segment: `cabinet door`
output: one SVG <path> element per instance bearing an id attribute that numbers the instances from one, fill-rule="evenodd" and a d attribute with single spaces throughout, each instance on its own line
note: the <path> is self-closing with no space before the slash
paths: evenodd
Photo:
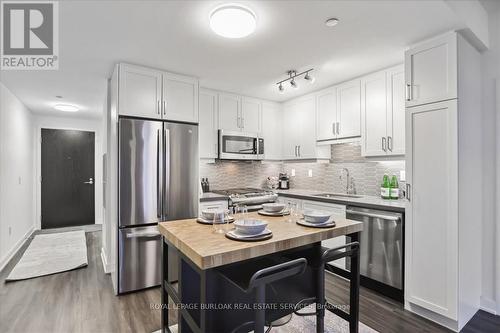
<path id="1" fill-rule="evenodd" d="M 387 141 L 387 128 L 386 124 L 387 106 L 386 75 L 385 70 L 366 77 L 361 80 L 362 117 L 362 156 L 377 156 L 386 155 L 388 146 Z"/>
<path id="2" fill-rule="evenodd" d="M 260 100 L 244 97 L 242 97 L 241 102 L 241 125 L 242 129 L 246 132 L 255 133 L 261 133 L 261 117 L 262 103 Z"/>
<path id="3" fill-rule="evenodd" d="M 339 122 L 339 129 L 337 138 L 349 138 L 361 136 L 361 107 L 360 84 L 360 80 L 352 80 L 337 87 L 337 122 Z"/>
<path id="4" fill-rule="evenodd" d="M 406 83 L 408 91 L 407 95 L 406 107 L 408 107 L 452 99 L 457 97 L 457 37 L 456 33 L 451 33 L 422 43 L 421 43 L 405 52 L 405 71 Z"/>
<path id="5" fill-rule="evenodd" d="M 336 99 L 336 88 L 330 88 L 318 93 L 317 98 L 317 110 L 316 114 L 317 118 L 317 141 L 327 140 L 331 140 L 336 138 L 336 124 L 337 120 L 336 115 L 337 104 Z"/>
<path id="6" fill-rule="evenodd" d="M 163 78 L 163 119 L 188 122 L 194 123 L 198 123 L 198 80 L 193 78 L 184 76 L 167 73 L 164 73 Z"/>
<path id="7" fill-rule="evenodd" d="M 316 159 L 316 153 L 316 101 L 314 96 L 309 96 L 299 101 L 296 106 L 297 110 L 295 120 L 296 121 L 295 128 L 299 138 L 298 147 L 298 157 L 301 159 Z"/>
<path id="8" fill-rule="evenodd" d="M 270 103 L 263 103 L 262 108 L 262 124 L 264 143 L 264 158 L 267 160 L 282 160 L 282 135 L 283 127 L 279 124 L 282 124 L 282 112 L 280 104 Z"/>
<path id="9" fill-rule="evenodd" d="M 217 136 L 217 108 L 218 98 L 217 92 L 205 89 L 200 89 L 199 100 L 199 152 L 200 158 L 217 158 L 218 153 L 217 146 L 218 137 Z"/>
<path id="10" fill-rule="evenodd" d="M 334 204 L 321 203 L 319 202 L 303 201 L 302 206 L 303 211 L 310 210 L 320 210 L 325 211 L 331 213 L 334 218 L 346 218 L 346 208 L 344 205 Z M 337 237 L 322 241 L 322 246 L 329 248 L 333 248 L 347 244 L 346 243 L 346 237 L 344 236 Z M 330 262 L 329 263 L 340 268 L 345 269 L 345 258 L 343 258 L 338 260 Z"/>
<path id="11" fill-rule="evenodd" d="M 409 197 L 409 205 L 406 215 L 406 293 L 405 300 L 451 319 L 457 320 L 458 253 L 458 151 L 457 104 L 456 100 L 430 104 L 407 109 L 406 127 L 407 131 L 406 156 L 407 182 L 410 186 Z"/>
<path id="12" fill-rule="evenodd" d="M 231 94 L 221 93 L 219 95 L 219 108 L 218 113 L 219 129 L 235 131 L 241 131 L 241 116 L 240 118 L 241 99 L 239 96 Z"/>
<path id="13" fill-rule="evenodd" d="M 298 115 L 297 111 L 298 109 L 296 104 L 288 103 L 284 105 L 283 114 L 283 118 L 282 125 L 283 123 L 282 146 L 282 153 L 283 159 L 294 159 L 298 158 L 297 151 L 298 143 L 297 136 L 299 132 L 298 119 L 297 120 Z"/>
<path id="14" fill-rule="evenodd" d="M 405 155 L 405 92 L 404 74 L 404 70 L 403 66 L 400 66 L 387 71 L 387 149 L 387 153 L 391 155 Z"/>
<path id="15" fill-rule="evenodd" d="M 155 70 L 138 66 L 123 64 L 119 64 L 119 98 L 118 109 L 120 115 L 124 115 L 148 118 L 162 118 L 161 110 L 162 92 L 162 72 Z"/>

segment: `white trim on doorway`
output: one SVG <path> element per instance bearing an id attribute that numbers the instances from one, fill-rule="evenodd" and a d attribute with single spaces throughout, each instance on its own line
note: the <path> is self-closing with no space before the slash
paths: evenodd
<path id="1" fill-rule="evenodd" d="M 497 78 L 496 83 L 496 166 L 497 164 L 496 173 L 496 212 L 495 216 L 496 220 L 496 240 L 495 244 L 496 248 L 496 272 L 494 281 L 496 286 L 496 314 L 500 314 L 500 264 L 498 264 L 500 261 L 500 78 Z"/>
<path id="2" fill-rule="evenodd" d="M 34 121 L 35 155 L 34 159 L 35 179 L 35 185 L 36 189 L 35 194 L 35 229 L 41 230 L 41 185 L 40 181 L 41 177 L 41 128 L 67 130 L 76 130 L 94 132 L 95 136 L 94 168 L 95 176 L 95 224 L 102 224 L 103 220 L 103 208 L 102 171 L 102 148 L 101 119 L 95 119 L 67 118 L 59 117 L 36 116 Z"/>

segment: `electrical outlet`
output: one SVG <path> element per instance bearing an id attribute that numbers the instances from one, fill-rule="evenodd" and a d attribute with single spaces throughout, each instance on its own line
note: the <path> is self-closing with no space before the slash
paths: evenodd
<path id="1" fill-rule="evenodd" d="M 313 176 L 312 169 L 309 169 L 308 172 L 308 177 L 312 177 Z"/>
<path id="2" fill-rule="evenodd" d="M 291 176 L 294 177 L 295 177 L 295 169 L 291 169 Z"/>
<path id="3" fill-rule="evenodd" d="M 405 182 L 406 180 L 406 175 L 405 170 L 401 170 L 400 173 L 400 182 Z"/>

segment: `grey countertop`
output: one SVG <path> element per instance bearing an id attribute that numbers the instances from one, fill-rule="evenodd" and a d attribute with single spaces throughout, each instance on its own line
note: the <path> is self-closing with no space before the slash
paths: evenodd
<path id="1" fill-rule="evenodd" d="M 315 194 L 328 193 L 324 191 L 307 190 L 299 189 L 291 189 L 287 190 L 275 190 L 279 195 L 294 198 L 306 200 L 317 201 L 329 203 L 333 203 L 378 209 L 402 212 L 404 212 L 407 204 L 407 199 L 392 200 L 388 200 L 372 196 L 363 196 L 360 198 L 329 198 L 314 196 Z"/>
<path id="2" fill-rule="evenodd" d="M 223 195 L 210 192 L 207 192 L 200 195 L 200 202 L 217 201 L 228 200 L 228 196 Z"/>

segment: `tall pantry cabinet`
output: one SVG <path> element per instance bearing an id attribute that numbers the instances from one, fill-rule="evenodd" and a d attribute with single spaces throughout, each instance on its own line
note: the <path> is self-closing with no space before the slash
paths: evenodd
<path id="1" fill-rule="evenodd" d="M 406 51 L 405 58 L 406 110 L 406 163 L 408 208 L 406 214 L 405 245 L 405 308 L 456 331 L 460 330 L 469 321 L 479 308 L 481 275 L 481 183 L 478 179 L 482 164 L 481 144 L 480 53 L 459 34 L 452 32 L 418 44 Z"/>

